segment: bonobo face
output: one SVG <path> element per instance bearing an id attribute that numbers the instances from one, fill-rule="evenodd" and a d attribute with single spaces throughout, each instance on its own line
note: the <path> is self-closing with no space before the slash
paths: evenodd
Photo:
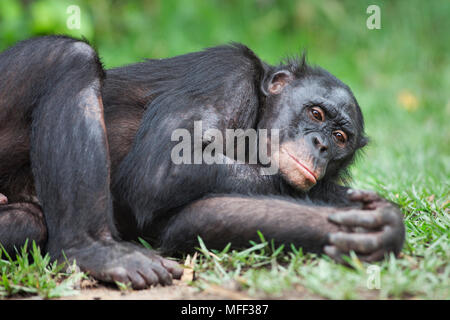
<path id="1" fill-rule="evenodd" d="M 357 102 L 349 88 L 324 70 L 316 70 L 317 74 L 299 79 L 291 78 L 279 92 L 272 96 L 272 106 L 267 111 L 270 115 L 270 127 L 280 129 L 280 149 L 272 154 L 272 159 L 278 162 L 280 172 L 284 179 L 292 185 L 304 191 L 308 191 L 321 179 L 338 176 L 340 170 L 346 167 L 351 161 L 356 150 L 366 143 L 363 133 L 363 121 L 361 112 Z M 270 93 L 270 84 L 268 89 Z"/>

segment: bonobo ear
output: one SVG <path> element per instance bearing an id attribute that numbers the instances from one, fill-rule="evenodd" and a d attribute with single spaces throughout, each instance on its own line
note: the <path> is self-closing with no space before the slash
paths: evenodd
<path id="1" fill-rule="evenodd" d="M 281 93 L 285 86 L 293 80 L 294 78 L 293 74 L 290 71 L 286 70 L 281 70 L 276 72 L 271 75 L 263 82 L 262 87 L 262 92 L 266 95 L 277 94 Z"/>
<path id="2" fill-rule="evenodd" d="M 362 148 L 366 146 L 369 142 L 370 141 L 368 137 L 363 136 L 360 140 L 358 147 L 358 148 Z"/>

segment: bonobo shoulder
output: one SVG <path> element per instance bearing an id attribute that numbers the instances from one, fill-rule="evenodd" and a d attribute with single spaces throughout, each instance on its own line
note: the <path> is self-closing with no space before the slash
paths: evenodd
<path id="1" fill-rule="evenodd" d="M 234 67 L 245 68 L 252 68 L 256 71 L 264 72 L 264 67 L 267 67 L 261 60 L 250 48 L 243 44 L 235 42 L 231 42 L 231 43 L 205 49 L 204 52 L 219 59 L 221 58 L 226 59 L 229 63 L 233 63 Z"/>

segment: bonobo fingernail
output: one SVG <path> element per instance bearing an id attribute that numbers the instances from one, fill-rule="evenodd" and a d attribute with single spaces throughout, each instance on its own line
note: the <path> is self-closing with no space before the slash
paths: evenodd
<path id="1" fill-rule="evenodd" d="M 336 255 L 337 253 L 337 248 L 333 246 L 325 246 L 324 249 L 324 251 L 327 255 L 332 256 Z"/>
<path id="2" fill-rule="evenodd" d="M 341 223 L 342 221 L 341 217 L 337 214 L 332 214 L 328 216 L 328 219 L 333 222 L 337 223 Z"/>
<path id="3" fill-rule="evenodd" d="M 334 234 L 329 234 L 328 239 L 330 243 L 334 244 L 335 238 Z"/>

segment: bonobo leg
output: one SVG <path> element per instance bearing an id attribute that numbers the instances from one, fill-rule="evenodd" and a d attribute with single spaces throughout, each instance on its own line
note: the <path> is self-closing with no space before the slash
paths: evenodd
<path id="1" fill-rule="evenodd" d="M 26 115 L 31 114 L 30 156 L 36 191 L 44 213 L 47 226 L 48 238 L 46 249 L 55 260 L 63 261 L 63 253 L 70 260 L 75 260 L 82 270 L 86 271 L 100 280 L 112 282 L 116 281 L 131 283 L 134 288 L 143 288 L 157 283 L 166 284 L 171 283 L 171 273 L 179 274 L 174 264 L 141 247 L 115 240 L 116 232 L 112 217 L 112 208 L 110 190 L 109 155 L 103 113 L 103 106 L 101 96 L 102 67 L 94 50 L 86 43 L 66 37 L 43 37 L 23 42 L 2 54 L 1 59 L 9 59 L 11 77 L 7 81 L 12 88 L 20 88 L 24 92 L 33 92 L 31 101 L 20 101 L 32 95 L 18 96 L 11 106 L 27 106 Z M 28 74 L 23 83 L 16 83 L 15 74 Z"/>
<path id="2" fill-rule="evenodd" d="M 253 197 L 224 195 L 211 197 L 197 201 L 186 207 L 173 217 L 160 237 L 162 251 L 169 253 L 191 251 L 197 244 L 197 236 L 200 236 L 209 248 L 222 249 L 230 241 L 235 248 L 248 246 L 249 240 L 258 240 L 257 229 L 269 240 L 273 239 L 276 244 L 292 244 L 303 247 L 306 252 L 326 253 L 339 261 L 342 254 L 347 254 L 352 250 L 356 252 L 363 261 L 372 261 L 382 259 L 385 253 L 391 252 L 398 253 L 401 249 L 404 238 L 404 229 L 401 216 L 397 208 L 391 205 L 387 205 L 374 210 L 349 209 L 301 204 L 287 198 L 275 197 Z"/>
<path id="3" fill-rule="evenodd" d="M 43 214 L 39 206 L 33 203 L 14 203 L 12 204 L 0 205 L 0 243 L 11 257 L 15 256 L 16 248 L 18 252 L 28 238 L 28 242 L 35 241 L 38 246 L 44 248 L 47 240 L 47 230 Z M 3 197 L 0 193 L 0 199 Z"/>

